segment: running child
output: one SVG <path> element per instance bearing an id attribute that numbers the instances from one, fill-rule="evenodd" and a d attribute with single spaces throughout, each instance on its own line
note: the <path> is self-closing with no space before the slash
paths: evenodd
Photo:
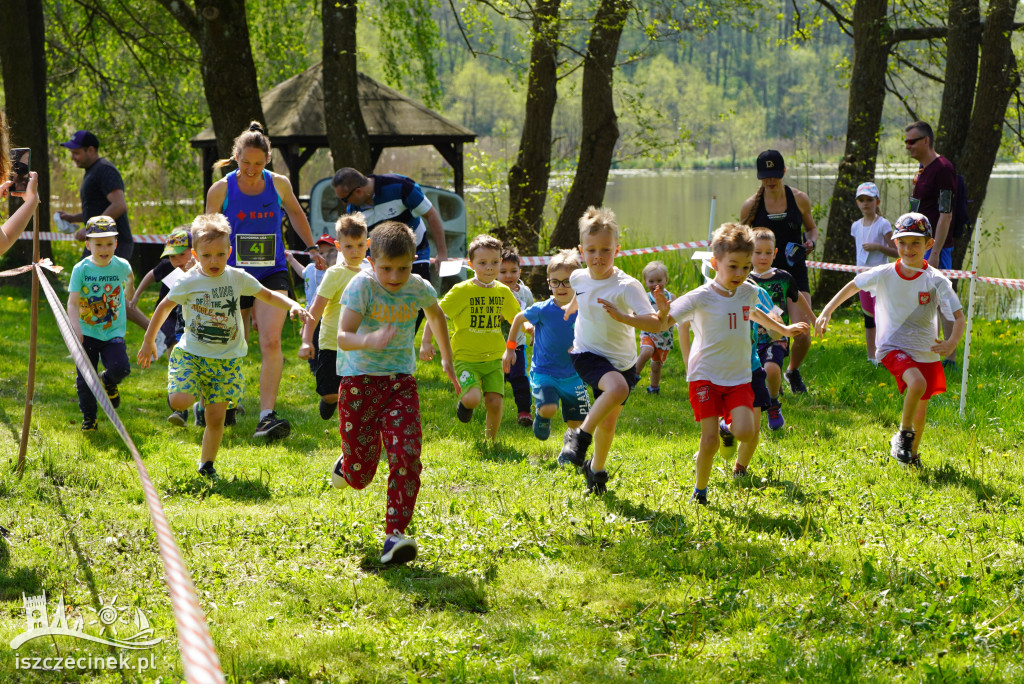
<path id="1" fill-rule="evenodd" d="M 525 352 L 527 341 L 526 333 L 521 329 L 514 339 L 516 343 L 515 360 L 509 369 L 505 370 L 505 380 L 512 388 L 513 397 L 517 410 L 517 421 L 520 426 L 529 427 L 534 423 L 531 414 L 531 387 L 527 376 Z M 519 254 L 515 247 L 507 247 L 502 250 L 498 279 L 512 291 L 520 307 L 524 311 L 535 303 L 534 296 L 528 287 L 520 280 L 521 272 Z M 503 333 L 508 335 L 508 326 L 503 323 Z"/>
<path id="2" fill-rule="evenodd" d="M 142 278 L 129 305 L 137 308 L 140 295 L 154 282 L 160 282 L 157 304 L 164 299 L 170 288 L 164 281 L 171 275 L 171 283 L 183 272 L 189 268 L 191 260 L 189 234 L 186 228 L 176 228 L 170 234 L 161 255 L 161 259 L 155 267 Z M 161 328 L 157 337 L 158 359 L 165 351 L 170 351 L 176 343 L 175 328 L 177 317 L 180 307 L 176 307 Z"/>
<path id="3" fill-rule="evenodd" d="M 695 333 L 687 363 L 690 402 L 701 429 L 700 445 L 696 457 L 696 480 L 691 501 L 703 505 L 707 504 L 707 486 L 715 453 L 719 450 L 721 417 L 731 416 L 731 434 L 739 443 L 755 443 L 754 395 L 751 385 L 752 376 L 751 321 L 784 335 L 791 336 L 810 330 L 807 323 L 782 326 L 758 309 L 759 288 L 747 279 L 752 267 L 754 236 L 750 228 L 742 224 L 725 223 L 715 231 L 712 238 L 710 263 L 716 272 L 713 280 L 677 298 L 669 307 L 666 325 L 690 322 Z"/>
<path id="4" fill-rule="evenodd" d="M 364 216 L 360 213 L 341 215 L 336 224 L 336 234 L 335 261 L 340 250 L 343 263 L 333 263 L 324 273 L 323 279 L 308 307 L 311 319 L 302 329 L 302 342 L 298 351 L 299 358 L 307 359 L 315 366 L 316 390 L 319 397 L 319 414 L 323 420 L 331 419 L 337 407 L 340 378 L 337 373 L 337 334 L 341 311 L 341 295 L 347 285 L 360 270 L 360 265 L 366 253 L 367 228 Z"/>
<path id="5" fill-rule="evenodd" d="M 773 405 L 765 381 L 766 375 L 758 353 L 758 341 L 760 326 L 751 325 L 751 388 L 753 395 L 753 406 L 754 429 L 752 439 L 738 443 L 730 429 L 731 415 L 724 416 L 719 422 L 719 430 L 721 442 L 719 452 L 727 464 L 731 463 L 734 480 L 747 476 L 749 465 L 759 443 L 762 413 L 767 411 Z M 757 309 L 768 315 L 781 324 L 782 322 L 768 292 L 759 287 Z M 677 326 L 680 332 L 680 343 L 684 367 L 687 368 L 691 345 L 689 336 L 690 322 L 683 322 Z"/>
<path id="6" fill-rule="evenodd" d="M 862 218 L 852 223 L 850 231 L 855 240 L 856 250 L 856 265 L 872 267 L 888 263 L 888 257 L 898 258 L 898 253 L 892 242 L 892 228 L 890 222 L 879 214 L 880 194 L 876 185 L 870 181 L 859 185 L 856 191 L 856 200 L 858 208 L 862 214 Z M 875 298 L 869 293 L 861 290 L 859 297 L 864 320 L 867 355 L 868 361 L 876 365 L 876 324 L 874 318 Z"/>
<path id="7" fill-rule="evenodd" d="M 130 374 L 130 362 L 128 358 L 124 338 L 126 330 L 126 302 L 134 297 L 134 280 L 132 270 L 127 260 L 115 255 L 118 234 L 115 220 L 103 214 L 89 219 L 85 228 L 86 244 L 90 254 L 75 265 L 71 274 L 67 307 L 69 321 L 95 370 L 102 359 L 105 370 L 99 375 L 113 408 L 120 406 L 119 384 Z M 97 403 L 79 369 L 76 384 L 79 406 L 83 416 L 81 430 L 87 432 L 97 430 Z"/>
<path id="8" fill-rule="evenodd" d="M 431 284 L 411 272 L 417 248 L 413 232 L 405 224 L 389 221 L 375 226 L 370 243 L 371 271 L 362 271 L 354 276 L 341 295 L 342 311 L 337 335 L 338 357 L 337 374 L 341 376 L 339 412 L 342 452 L 332 468 L 332 483 L 335 487 L 363 489 L 373 480 L 378 466 L 382 439 L 388 456 L 387 508 L 381 561 L 384 565 L 406 563 L 417 557 L 417 542 L 404 534 L 413 514 L 420 485 L 422 431 L 415 371 L 414 340 L 417 315 L 422 310 L 429 325 L 437 331 L 443 368 L 458 394 L 462 392 L 455 374 L 445 318 Z"/>
<path id="9" fill-rule="evenodd" d="M 894 263 L 881 265 L 857 274 L 827 305 L 814 324 L 817 336 L 824 336 L 831 316 L 841 303 L 861 290 L 875 295 L 876 341 L 876 358 L 895 378 L 899 392 L 905 393 L 899 429 L 890 441 L 890 456 L 900 464 L 921 467 L 919 448 L 923 434 L 929 398 L 947 390 L 941 360 L 957 348 L 965 323 L 961 305 L 948 278 L 929 265 L 924 256 L 934 243 L 929 221 L 922 213 L 907 213 L 897 219 L 892 236 L 900 258 Z M 949 338 L 941 342 L 935 339 L 938 311 L 954 322 Z"/>
<path id="10" fill-rule="evenodd" d="M 750 278 L 759 286 L 768 292 L 774 305 L 782 311 L 782 324 L 788 324 L 794 309 L 799 310 L 809 320 L 814 320 L 814 314 L 806 299 L 800 296 L 795 280 L 789 272 L 773 266 L 777 251 L 774 232 L 766 228 L 753 229 L 754 248 Z M 768 331 L 758 325 L 758 353 L 765 372 L 765 379 L 771 402 L 767 410 L 769 427 L 774 431 L 781 429 L 786 424 L 781 409 L 780 395 L 782 390 L 783 364 L 789 353 L 789 339 L 774 337 Z"/>
<path id="11" fill-rule="evenodd" d="M 636 370 L 637 346 L 634 328 L 649 332 L 658 332 L 665 328 L 659 314 L 655 312 L 640 282 L 613 266 L 619 247 L 617 222 L 612 210 L 590 206 L 579 220 L 580 250 L 587 268 L 574 271 L 569 278 L 575 294 L 563 317 L 567 320 L 578 311 L 571 355 L 574 368 L 585 383 L 594 389 L 594 402 L 579 429 L 567 432 L 558 463 L 575 465 L 584 474 L 587 492 L 599 495 L 606 492 L 608 478 L 606 464 L 619 415 L 638 379 Z M 594 456 L 586 460 L 586 453 L 593 442 Z"/>
<path id="12" fill-rule="evenodd" d="M 496 440 L 502 414 L 504 383 L 502 357 L 507 344 L 501 330 L 502 320 L 511 322 L 521 310 L 518 302 L 509 288 L 496 280 L 500 269 L 502 245 L 498 239 L 488 235 L 479 235 L 468 246 L 468 265 L 474 272 L 474 278 L 455 285 L 440 301 L 440 306 L 452 325 L 451 343 L 456 371 L 462 391 L 456 410 L 458 420 L 469 423 L 474 411 L 483 401 L 486 410 L 485 425 L 485 439 Z M 426 361 L 433 358 L 432 338 L 434 333 L 429 323 L 424 326 L 419 358 Z"/>
<path id="13" fill-rule="evenodd" d="M 176 305 L 182 305 L 185 327 L 183 336 L 171 354 L 168 365 L 168 402 L 173 411 L 182 411 L 202 399 L 205 406 L 205 425 L 198 474 L 212 478 L 216 477 L 214 463 L 223 435 L 226 413 L 230 402 L 237 403 L 244 391 L 242 361 L 247 349 L 239 300 L 241 296 L 249 296 L 281 309 L 288 310 L 291 317 L 306 321 L 310 316 L 298 303 L 279 293 L 263 286 L 251 274 L 226 264 L 231 253 L 231 227 L 222 214 L 203 214 L 192 222 L 192 254 L 197 264 L 172 286 L 166 298 L 157 306 L 137 356 L 139 367 L 148 368 L 156 353 L 155 341 L 158 330 Z"/>
<path id="14" fill-rule="evenodd" d="M 312 260 L 304 267 L 289 251 L 285 251 L 286 258 L 293 271 L 303 279 L 306 309 L 311 310 L 317 292 L 326 275 L 326 269 L 318 270 Z M 327 267 L 335 266 L 337 260 L 338 252 L 335 239 L 325 232 L 315 243 L 316 252 L 324 257 Z M 313 342 L 313 355 L 307 358 L 311 371 L 315 377 L 317 370 L 316 355 L 319 349 L 318 343 L 319 327 L 317 327 L 312 338 Z"/>
<path id="15" fill-rule="evenodd" d="M 576 250 L 563 250 L 552 257 L 547 267 L 547 281 L 552 293 L 552 298 L 533 305 L 516 315 L 510 327 L 502 365 L 506 372 L 519 360 L 522 347 L 517 344 L 519 330 L 527 323 L 532 324 L 534 339 L 529 380 L 536 407 L 536 414 L 532 422 L 534 434 L 539 440 L 547 440 L 550 434 L 551 419 L 555 414 L 561 401 L 563 419 L 571 430 L 579 427 L 589 410 L 590 404 L 586 386 L 573 368 L 569 352 L 573 342 L 577 313 L 565 320 L 565 309 L 572 301 L 573 291 L 570 285 L 570 275 L 580 267 Z"/>
<path id="16" fill-rule="evenodd" d="M 656 394 L 660 393 L 660 383 L 662 367 L 673 345 L 673 331 L 669 330 L 655 333 L 641 332 L 641 344 L 636 367 L 636 371 L 639 376 L 647 362 L 651 362 L 651 374 L 647 394 Z M 660 287 L 667 301 L 671 302 L 675 297 L 665 289 L 668 279 L 668 270 L 664 263 L 656 260 L 647 264 L 642 271 L 642 276 L 647 289 L 648 297 L 652 307 L 656 307 L 654 291 Z"/>

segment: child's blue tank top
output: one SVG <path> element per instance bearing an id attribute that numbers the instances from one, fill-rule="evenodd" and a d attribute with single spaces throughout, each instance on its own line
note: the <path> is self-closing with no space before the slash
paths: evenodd
<path id="1" fill-rule="evenodd" d="M 281 227 L 282 223 L 281 200 L 274 186 L 271 173 L 263 170 L 264 190 L 258 195 L 247 195 L 240 190 L 237 180 L 237 171 L 226 176 L 227 190 L 222 210 L 232 228 L 231 239 L 233 250 L 227 264 L 240 267 L 260 281 L 273 273 L 287 271 Z"/>

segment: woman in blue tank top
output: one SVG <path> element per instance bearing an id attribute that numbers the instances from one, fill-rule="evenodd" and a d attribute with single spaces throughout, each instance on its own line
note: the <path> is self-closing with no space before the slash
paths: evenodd
<path id="1" fill-rule="evenodd" d="M 307 218 L 301 208 L 287 177 L 265 170 L 270 158 L 270 142 L 259 123 L 254 121 L 234 142 L 232 158 L 218 161 L 215 168 L 236 162 L 238 169 L 212 185 L 207 196 L 206 213 L 223 213 L 232 227 L 232 251 L 227 264 L 246 270 L 269 289 L 287 293 L 289 286 L 282 230 L 282 211 L 286 212 L 294 230 L 305 244 L 318 269 L 324 269 L 326 265 L 315 244 Z M 262 359 L 260 377 L 260 417 L 254 437 L 268 440 L 287 436 L 291 430 L 288 421 L 278 417 L 274 411 L 283 369 L 281 336 L 287 312 L 249 297 L 242 297 L 240 303 L 248 336 L 249 328 L 249 308 L 260 333 L 259 338 Z"/>
<path id="2" fill-rule="evenodd" d="M 758 191 L 744 202 L 740 212 L 741 222 L 754 228 L 761 227 L 768 228 L 775 234 L 777 253 L 772 266 L 790 272 L 809 310 L 811 306 L 806 258 L 814 248 L 819 234 L 813 218 L 809 198 L 806 193 L 787 186 L 783 180 L 786 171 L 783 156 L 777 150 L 767 150 L 758 155 L 756 163 L 757 175 L 761 185 Z M 793 337 L 790 346 L 789 367 L 785 374 L 794 393 L 807 392 L 799 370 L 810 348 L 810 338 L 807 333 Z M 792 307 L 789 314 L 792 322 L 805 322 L 813 328 L 814 320 L 806 320 L 802 307 Z"/>

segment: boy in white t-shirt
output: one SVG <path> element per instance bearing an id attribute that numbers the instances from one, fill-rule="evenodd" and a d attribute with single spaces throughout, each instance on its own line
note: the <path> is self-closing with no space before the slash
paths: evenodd
<path id="1" fill-rule="evenodd" d="M 669 305 L 666 325 L 690 322 L 694 337 L 687 362 L 687 377 L 690 401 L 696 420 L 701 426 L 700 444 L 696 459 L 696 481 L 691 501 L 707 505 L 707 487 L 714 456 L 719 448 L 720 434 L 719 419 L 731 414 L 730 432 L 741 444 L 754 442 L 756 427 L 753 408 L 754 394 L 751 387 L 752 371 L 752 341 L 751 320 L 782 335 L 791 336 L 809 331 L 809 326 L 803 322 L 787 326 L 780 324 L 758 309 L 759 287 L 746 279 L 752 268 L 754 241 L 752 229 L 742 224 L 728 223 L 719 227 L 713 234 L 710 265 L 716 270 L 715 279 L 679 297 Z M 656 293 L 659 309 L 666 305 L 660 293 Z"/>
<path id="2" fill-rule="evenodd" d="M 333 417 L 338 401 L 338 390 L 341 379 L 336 370 L 338 348 L 337 343 L 338 324 L 341 316 L 341 296 L 349 281 L 358 273 L 366 252 L 367 238 L 367 228 L 364 216 L 360 212 L 341 216 L 336 223 L 336 248 L 341 254 L 343 263 L 336 263 L 328 268 L 321 283 L 308 307 L 312 322 L 302 327 L 302 343 L 298 351 L 299 358 L 308 359 L 315 365 L 316 391 L 320 397 L 319 414 L 325 421 Z"/>
<path id="3" fill-rule="evenodd" d="M 509 370 L 504 373 L 506 383 L 511 385 L 517 412 L 517 421 L 520 426 L 529 427 L 533 425 L 531 411 L 532 399 L 530 385 L 527 375 L 525 350 L 527 342 L 526 333 L 521 329 L 512 341 L 516 342 L 515 359 Z M 515 247 L 503 246 L 498 277 L 498 281 L 509 287 L 523 311 L 534 305 L 535 299 L 529 287 L 520 279 L 521 273 L 519 253 Z M 503 322 L 502 326 L 505 336 L 509 333 L 510 323 Z"/>
<path id="4" fill-rule="evenodd" d="M 155 339 L 163 322 L 177 305 L 181 305 L 185 323 L 184 334 L 172 352 L 168 363 L 168 402 L 173 411 L 181 411 L 192 405 L 199 397 L 203 398 L 206 415 L 199 474 L 212 478 L 217 477 L 213 464 L 222 439 L 228 404 L 240 400 L 244 390 L 241 359 L 247 354 L 247 348 L 239 303 L 241 296 L 250 296 L 289 312 L 292 318 L 308 321 L 309 315 L 298 303 L 279 293 L 262 286 L 255 278 L 244 271 L 226 264 L 231 251 L 231 228 L 223 214 L 205 214 L 197 217 L 192 224 L 192 254 L 198 264 L 172 285 L 168 294 L 156 308 L 137 356 L 139 367 L 148 368 L 156 355 Z"/>
<path id="5" fill-rule="evenodd" d="M 637 347 L 634 328 L 651 333 L 666 329 L 650 303 L 641 283 L 613 266 L 619 248 L 617 224 L 613 212 L 605 208 L 589 207 L 579 221 L 580 247 L 587 269 L 574 271 L 569 278 L 575 293 L 564 315 L 565 319 L 578 312 L 571 356 L 574 367 L 582 380 L 593 388 L 595 401 L 579 429 L 567 432 L 558 462 L 563 465 L 571 463 L 585 475 L 587 492 L 603 495 L 607 482 L 606 461 L 614 436 L 618 416 L 639 378 L 636 371 Z M 594 458 L 585 461 L 586 452 L 593 440 Z"/>
<path id="6" fill-rule="evenodd" d="M 892 244 L 892 228 L 890 222 L 879 214 L 880 194 L 876 185 L 870 181 L 858 185 L 855 196 L 858 208 L 862 214 L 862 218 L 852 223 L 850 233 L 854 237 L 856 248 L 856 265 L 873 267 L 888 263 L 887 257 L 899 257 L 898 252 Z M 875 307 L 875 298 L 869 293 L 862 290 L 859 294 L 864 320 L 867 357 L 871 363 L 875 363 L 875 352 L 876 324 L 874 319 Z"/>
<path id="7" fill-rule="evenodd" d="M 934 243 L 928 218 L 918 213 L 907 213 L 897 220 L 892 237 L 900 257 L 895 263 L 882 265 L 860 273 L 835 295 L 816 320 L 815 331 L 818 336 L 824 335 L 832 314 L 840 304 L 857 292 L 867 291 L 876 297 L 877 350 L 875 358 L 895 377 L 900 393 L 905 392 L 900 428 L 890 441 L 890 456 L 901 464 L 921 467 L 919 451 L 929 398 L 946 391 L 946 384 L 941 359 L 956 350 L 964 327 L 962 308 L 949 280 L 925 261 L 924 256 Z M 953 328 L 949 338 L 941 342 L 934 338 L 940 309 L 944 316 L 953 319 Z"/>

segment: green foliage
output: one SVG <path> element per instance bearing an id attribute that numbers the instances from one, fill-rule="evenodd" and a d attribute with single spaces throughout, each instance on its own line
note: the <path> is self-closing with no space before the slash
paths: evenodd
<path id="1" fill-rule="evenodd" d="M 438 78 L 435 54 L 440 42 L 438 27 L 431 15 L 440 5 L 434 0 L 389 0 L 378 4 L 360 5 L 367 18 L 374 22 L 379 33 L 379 48 L 382 58 L 379 63 L 388 84 L 400 90 L 417 95 L 430 107 L 437 107 L 443 94 Z"/>

